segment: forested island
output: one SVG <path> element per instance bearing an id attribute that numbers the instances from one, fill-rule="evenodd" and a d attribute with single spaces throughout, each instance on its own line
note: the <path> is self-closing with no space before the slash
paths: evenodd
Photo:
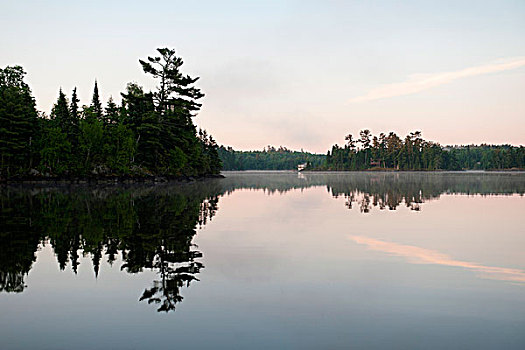
<path id="1" fill-rule="evenodd" d="M 354 139 L 350 133 L 345 138 L 346 142 L 345 146 L 334 145 L 327 154 L 325 163 L 317 170 L 357 170 L 380 169 L 403 170 L 498 170 L 509 169 L 523 169 L 525 165 L 525 147 L 508 145 L 492 145 L 442 146 L 438 143 L 424 140 L 420 131 L 411 132 L 402 139 L 393 132 L 381 133 L 374 137 L 368 129 L 361 131 L 358 139 Z"/>
<path id="2" fill-rule="evenodd" d="M 424 140 L 420 131 L 413 132 L 401 139 L 395 132 L 381 133 L 377 136 L 372 135 L 370 131 L 366 129 L 360 132 L 359 138 L 354 138 L 350 133 L 345 138 L 346 142 L 343 146 L 335 145 L 325 155 L 315 154 L 303 151 L 293 151 L 281 146 L 277 149 L 269 146 L 261 151 L 239 151 L 223 146 L 219 147 L 219 155 L 224 165 L 224 170 L 297 170 L 298 165 L 306 164 L 305 170 L 332 171 L 393 170 L 417 171 L 458 170 L 519 170 L 525 168 L 525 147 L 508 145 L 488 145 L 442 146 L 438 143 Z"/>
<path id="3" fill-rule="evenodd" d="M 221 165 L 215 140 L 203 130 L 198 131 L 192 119 L 202 106 L 198 101 L 205 95 L 194 84 L 198 79 L 181 73 L 182 59 L 170 48 L 159 48 L 157 56 L 139 60 L 144 72 L 158 81 L 158 89 L 152 93 L 135 83 L 128 83 L 125 92 L 121 93 L 122 103 L 118 106 L 111 97 L 104 106 L 100 100 L 97 82 L 95 84 L 91 104 L 81 106 L 75 87 L 69 100 L 61 89 L 49 116 L 36 110 L 36 104 L 30 88 L 24 81 L 25 72 L 21 66 L 8 66 L 0 71 L 0 180 L 57 179 L 125 178 L 130 179 L 158 178 L 162 180 L 174 178 L 200 177 L 219 174 Z"/>

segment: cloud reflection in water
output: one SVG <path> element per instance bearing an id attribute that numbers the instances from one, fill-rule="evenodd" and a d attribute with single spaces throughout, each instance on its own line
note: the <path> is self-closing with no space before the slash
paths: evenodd
<path id="1" fill-rule="evenodd" d="M 416 246 L 399 244 L 375 239 L 362 236 L 349 236 L 349 238 L 359 244 L 366 245 L 369 249 L 407 258 L 409 262 L 419 264 L 432 264 L 466 268 L 478 272 L 480 277 L 485 278 L 516 282 L 525 283 L 525 271 L 519 269 L 499 267 L 487 266 L 476 263 L 466 261 L 456 260 L 449 256 L 433 250 L 422 248 Z"/>

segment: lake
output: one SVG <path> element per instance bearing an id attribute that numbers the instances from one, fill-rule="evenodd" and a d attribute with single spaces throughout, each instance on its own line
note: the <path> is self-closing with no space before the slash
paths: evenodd
<path id="1" fill-rule="evenodd" d="M 0 349 L 169 349 L 177 348 L 250 349 L 335 349 L 339 348 L 438 349 L 525 349 L 525 173 L 515 172 L 356 173 L 224 172 L 225 178 L 185 184 L 131 185 L 11 185 L 0 188 Z"/>

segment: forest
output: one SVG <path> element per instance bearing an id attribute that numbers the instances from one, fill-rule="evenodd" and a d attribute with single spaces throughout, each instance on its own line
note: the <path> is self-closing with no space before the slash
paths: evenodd
<path id="1" fill-rule="evenodd" d="M 30 88 L 24 80 L 25 72 L 21 66 L 8 66 L 0 70 L 0 179 L 99 177 L 118 176 L 137 177 L 141 178 L 154 176 L 175 177 L 202 176 L 220 173 L 221 165 L 215 140 L 204 130 L 198 130 L 192 120 L 201 107 L 199 100 L 205 95 L 194 85 L 199 78 L 194 78 L 180 72 L 183 61 L 171 48 L 161 48 L 156 50 L 159 55 L 139 61 L 144 72 L 158 81 L 157 91 L 148 92 L 136 83 L 128 83 L 125 91 L 121 93 L 122 101 L 120 106 L 110 97 L 104 107 L 100 99 L 97 81 L 95 81 L 91 104 L 81 106 L 75 87 L 69 99 L 60 88 L 57 100 L 49 115 L 37 111 L 35 101 Z"/>
<path id="2" fill-rule="evenodd" d="M 218 150 L 219 156 L 222 162 L 224 170 L 296 170 L 299 164 L 307 163 L 315 167 L 320 166 L 324 163 L 325 159 L 324 155 L 315 154 L 303 151 L 293 151 L 281 146 L 278 149 L 270 145 L 261 151 L 239 151 L 235 150 L 231 147 L 220 146 Z"/>
<path id="3" fill-rule="evenodd" d="M 356 170 L 379 169 L 412 170 L 484 170 L 523 169 L 525 164 L 525 147 L 521 146 L 501 145 L 490 145 L 450 146 L 444 147 L 437 143 L 424 140 L 420 131 L 411 132 L 403 140 L 393 132 L 387 134 L 381 133 L 377 136 L 372 135 L 370 131 L 365 129 L 360 132 L 359 138 L 355 138 L 349 133 L 345 138 L 346 142 L 345 146 L 334 145 L 331 150 L 327 152 L 326 159 L 323 165 L 310 169 L 323 170 Z"/>

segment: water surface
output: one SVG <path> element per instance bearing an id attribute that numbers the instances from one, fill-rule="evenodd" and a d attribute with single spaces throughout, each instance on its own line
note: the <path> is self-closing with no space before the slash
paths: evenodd
<path id="1" fill-rule="evenodd" d="M 346 173 L 226 172 L 226 178 L 184 185 L 130 186 L 11 186 L 0 189 L 0 349 L 82 349 L 105 348 L 119 349 L 226 348 L 476 348 L 525 348 L 525 222 L 525 173 Z"/>

